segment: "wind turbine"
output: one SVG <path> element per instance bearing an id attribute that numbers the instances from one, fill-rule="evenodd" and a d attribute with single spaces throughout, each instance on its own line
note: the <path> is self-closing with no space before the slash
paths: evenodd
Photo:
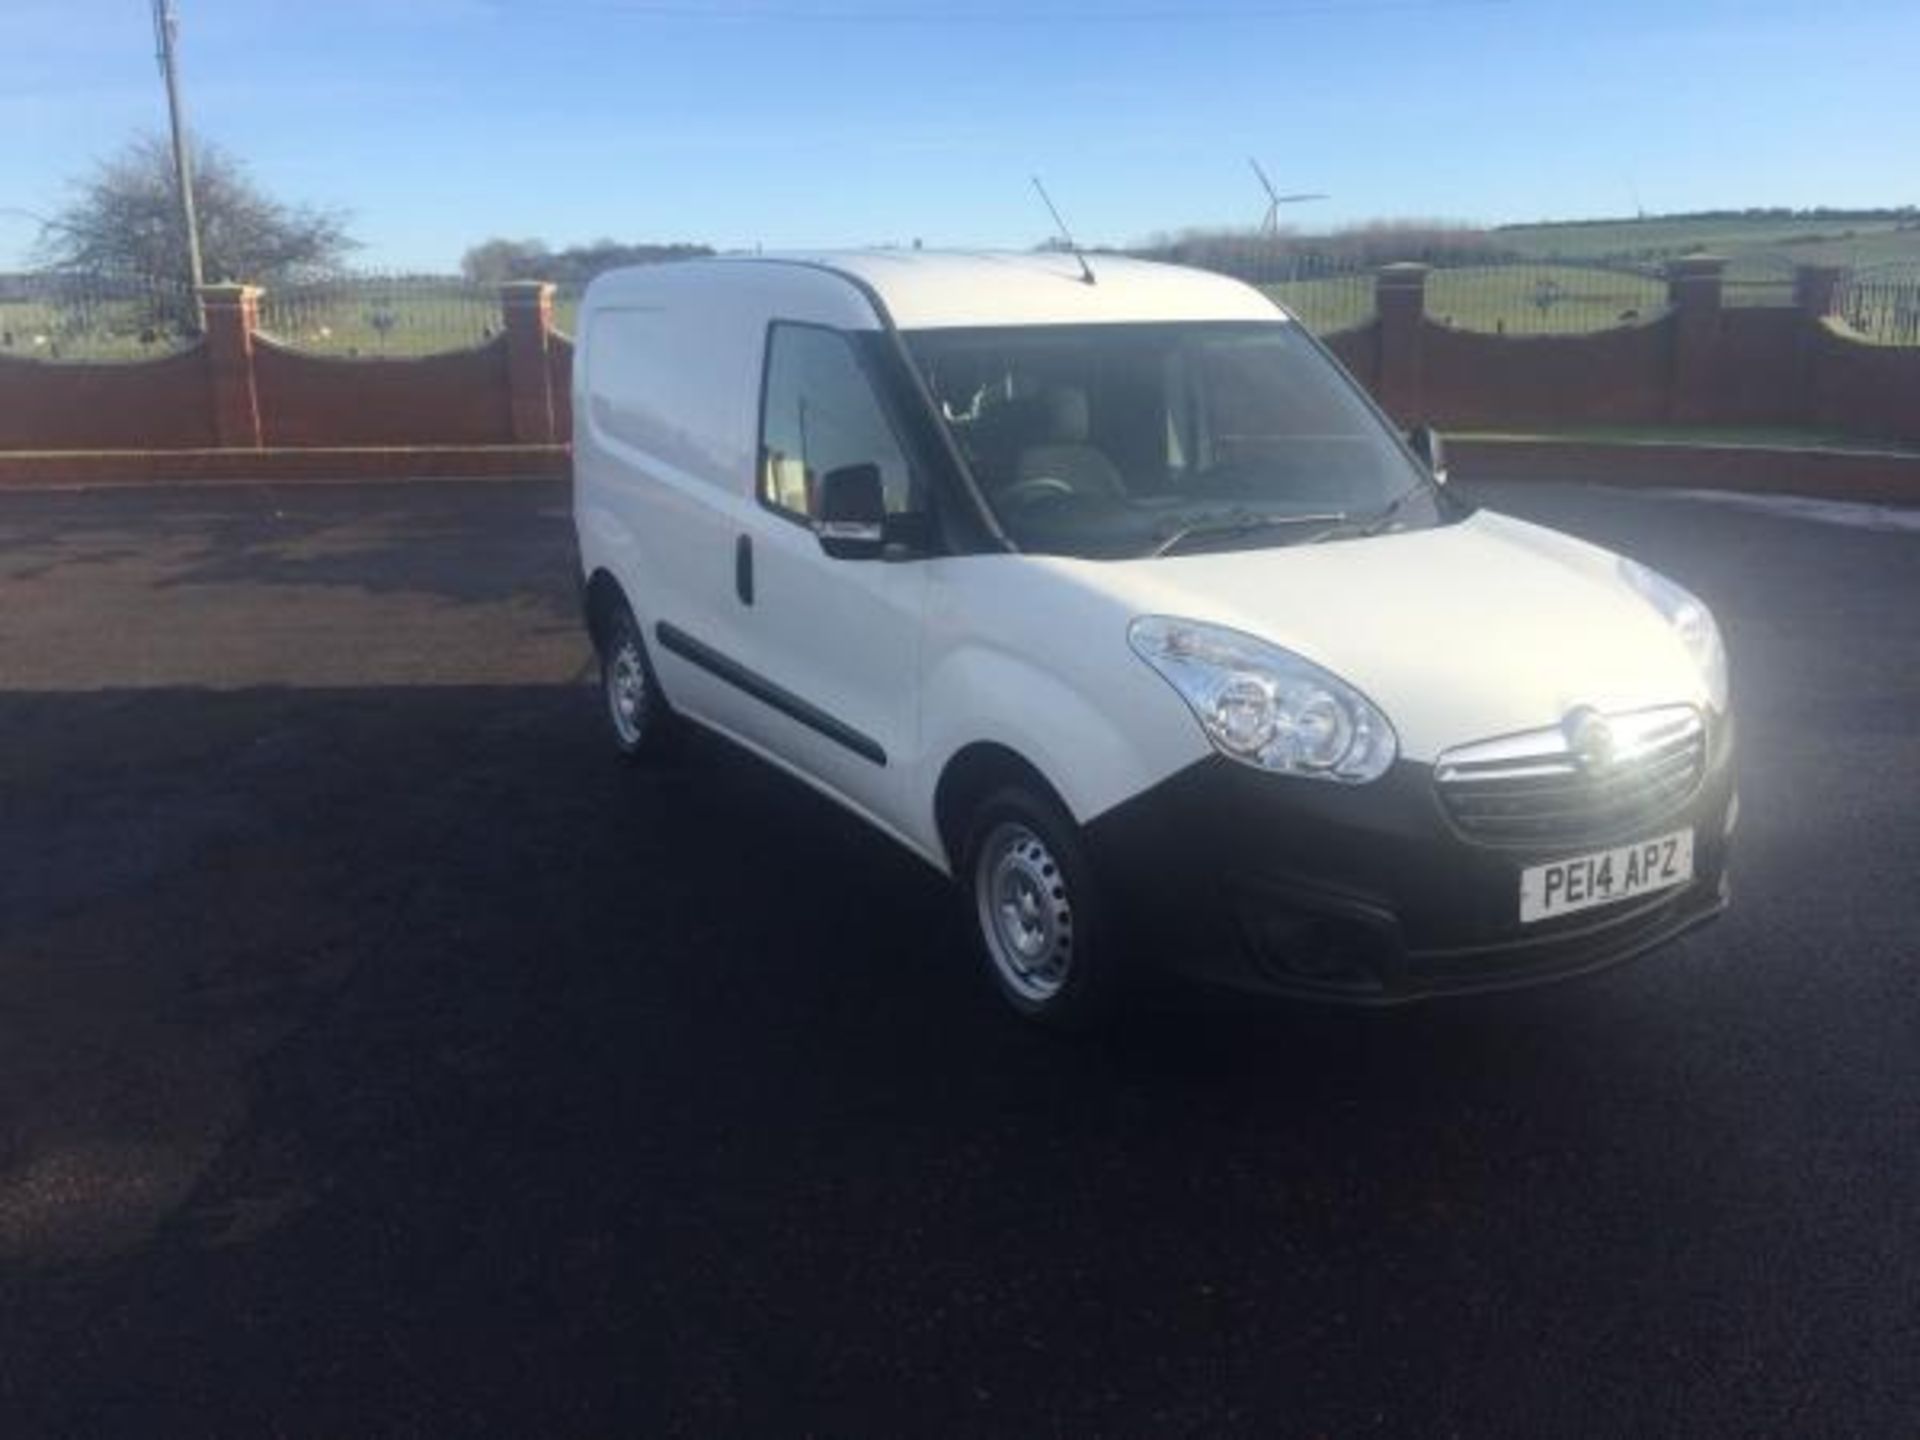
<path id="1" fill-rule="evenodd" d="M 1273 234 L 1279 230 L 1279 206 L 1289 204 L 1328 199 L 1328 195 L 1320 193 L 1279 194 L 1256 159 L 1249 157 L 1249 163 L 1269 201 L 1261 227 L 1262 233 Z"/>

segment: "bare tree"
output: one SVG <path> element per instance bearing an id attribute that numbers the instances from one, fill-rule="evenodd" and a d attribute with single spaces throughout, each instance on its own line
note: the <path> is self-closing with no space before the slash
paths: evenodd
<path id="1" fill-rule="evenodd" d="M 168 144 L 158 136 L 141 136 L 98 166 L 93 175 L 77 184 L 73 200 L 44 226 L 38 256 L 49 269 L 185 278 L 188 268 L 175 173 Z M 264 193 L 238 160 L 215 145 L 195 145 L 193 191 L 198 210 L 206 278 L 218 281 L 271 282 L 334 269 L 356 245 L 340 212 L 288 205 Z"/>
<path id="2" fill-rule="evenodd" d="M 498 284 L 508 280 L 524 278 L 546 278 L 542 273 L 551 252 L 543 241 L 536 239 L 518 240 L 496 237 L 469 248 L 461 259 L 462 274 L 475 284 Z"/>
<path id="3" fill-rule="evenodd" d="M 660 243 L 624 243 L 608 238 L 555 251 L 538 239 L 518 240 L 496 237 L 469 248 L 462 257 L 462 273 L 474 283 L 498 283 L 505 280 L 539 279 L 570 287 L 582 287 L 595 276 L 610 268 L 713 255 L 714 251 L 707 245 L 684 242 Z"/>

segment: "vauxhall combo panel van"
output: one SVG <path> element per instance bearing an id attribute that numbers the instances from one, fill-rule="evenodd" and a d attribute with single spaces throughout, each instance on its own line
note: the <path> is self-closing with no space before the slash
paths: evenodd
<path id="1" fill-rule="evenodd" d="M 829 796 L 958 882 L 990 980 L 1027 1017 L 1073 1025 L 1099 1014 L 1134 963 L 1154 962 L 1220 985 L 1363 1004 L 1510 987 L 1591 971 L 1645 951 L 1722 911 L 1736 810 L 1726 656 L 1713 617 L 1699 599 L 1643 565 L 1550 530 L 1469 506 L 1445 486 L 1438 439 L 1423 429 L 1403 437 L 1299 323 L 1254 289 L 1222 276 L 1104 256 L 944 255 L 914 251 L 705 260 L 622 270 L 596 279 L 582 303 L 575 368 L 575 510 L 585 601 L 613 744 L 637 760 L 687 722 L 717 732 Z"/>

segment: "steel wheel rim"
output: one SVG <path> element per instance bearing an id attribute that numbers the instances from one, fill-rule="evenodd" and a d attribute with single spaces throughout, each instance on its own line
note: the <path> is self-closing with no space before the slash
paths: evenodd
<path id="1" fill-rule="evenodd" d="M 1037 1004 L 1051 1000 L 1064 988 L 1071 970 L 1073 943 L 1073 911 L 1066 876 L 1043 840 L 1027 825 L 1007 821 L 995 827 L 982 848 L 974 876 L 974 891 L 979 925 L 991 960 L 1003 982 L 1019 997 Z"/>
<path id="2" fill-rule="evenodd" d="M 645 666 L 636 641 L 629 634 L 620 639 L 607 664 L 605 685 L 609 714 L 616 733 L 623 744 L 630 747 L 639 744 L 643 733 L 647 686 Z"/>

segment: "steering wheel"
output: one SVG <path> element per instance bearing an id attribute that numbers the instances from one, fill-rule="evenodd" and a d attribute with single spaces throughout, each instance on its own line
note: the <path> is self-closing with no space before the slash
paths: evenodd
<path id="1" fill-rule="evenodd" d="M 1052 476 L 1041 475 L 1025 478 L 1005 487 L 1000 493 L 1002 498 L 1011 504 L 1026 505 L 1047 500 L 1072 498 L 1078 493 L 1075 488 L 1062 479 Z"/>

